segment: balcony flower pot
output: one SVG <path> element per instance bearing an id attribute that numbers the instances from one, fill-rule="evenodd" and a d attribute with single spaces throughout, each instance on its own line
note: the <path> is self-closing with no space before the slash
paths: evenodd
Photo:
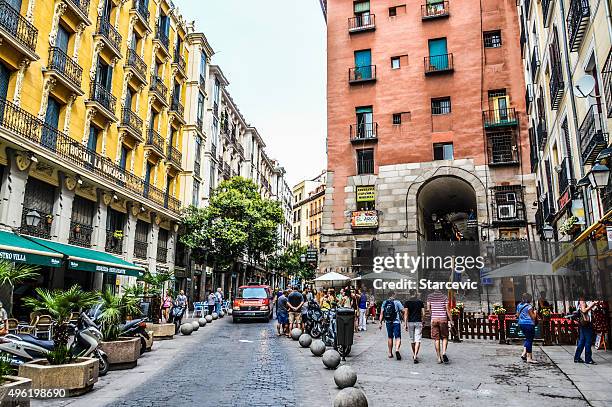
<path id="1" fill-rule="evenodd" d="M 83 357 L 78 359 L 73 363 L 58 365 L 50 365 L 46 359 L 40 359 L 22 364 L 19 368 L 19 376 L 30 379 L 32 388 L 37 389 L 66 389 L 66 396 L 76 396 L 84 394 L 92 390 L 94 384 L 98 381 L 99 365 L 97 358 L 87 358 Z"/>
<path id="2" fill-rule="evenodd" d="M 175 334 L 175 325 L 167 323 L 159 324 L 147 323 L 146 329 L 153 332 L 153 336 L 154 340 L 162 340 L 173 339 Z"/>
<path id="3" fill-rule="evenodd" d="M 114 341 L 102 341 L 100 344 L 100 348 L 107 354 L 109 363 L 109 370 L 117 370 L 130 369 L 136 366 L 140 354 L 141 344 L 140 337 L 129 338 L 127 337 L 121 337 Z"/>
<path id="4" fill-rule="evenodd" d="M 76 226 L 75 224 L 74 231 L 76 233 L 80 233 L 81 231 L 81 226 L 77 224 Z"/>
<path id="5" fill-rule="evenodd" d="M 47 214 L 46 219 L 47 224 L 52 224 L 53 218 L 53 216 L 52 215 L 48 215 Z"/>
<path id="6" fill-rule="evenodd" d="M 29 407 L 30 403 L 29 399 L 25 397 L 20 397 L 18 398 L 9 395 L 9 391 L 29 391 L 32 387 L 32 379 L 16 376 L 4 376 L 2 385 L 0 385 L 0 402 L 2 406 L 7 405 L 12 406 L 17 404 L 17 399 L 19 407 Z"/>

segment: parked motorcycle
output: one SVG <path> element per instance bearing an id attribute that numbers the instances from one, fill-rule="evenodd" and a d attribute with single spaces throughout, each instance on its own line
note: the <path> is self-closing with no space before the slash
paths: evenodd
<path id="1" fill-rule="evenodd" d="M 119 326 L 120 333 L 119 336 L 124 337 L 139 337 L 141 342 L 141 348 L 140 353 L 143 354 L 147 348 L 147 342 L 150 338 L 150 336 L 146 329 L 146 324 L 147 318 L 140 318 L 127 321 Z M 90 318 L 99 324 L 100 322 L 100 316 L 104 310 L 103 304 L 99 303 L 90 309 L 88 313 Z"/>
<path id="2" fill-rule="evenodd" d="M 108 357 L 105 352 L 98 347 L 102 339 L 102 335 L 98 327 L 85 313 L 81 313 L 77 325 L 70 324 L 71 330 L 71 334 L 68 342 L 68 346 L 71 354 L 75 357 L 96 357 L 99 361 L 99 375 L 105 375 L 109 370 Z M 19 365 L 36 359 L 45 358 L 49 352 L 53 350 L 55 343 L 51 340 L 42 340 L 31 335 L 27 334 L 8 334 L 0 338 L 0 352 L 10 355 L 13 365 Z"/>
<path id="3" fill-rule="evenodd" d="M 185 310 L 185 305 L 179 305 L 179 304 L 175 302 L 170 310 L 168 322 L 174 324 L 175 326 L 175 333 L 178 333 L 182 320 Z"/>
<path id="4" fill-rule="evenodd" d="M 319 304 L 316 301 L 312 300 L 308 304 L 308 309 L 306 314 L 305 323 L 305 331 L 310 334 L 311 337 L 315 338 L 319 338 L 323 331 L 323 325 L 324 315 L 320 308 Z"/>
<path id="5" fill-rule="evenodd" d="M 321 332 L 321 338 L 324 343 L 328 346 L 334 346 L 336 339 L 336 324 L 335 309 L 331 309 L 323 313 L 322 329 Z"/>

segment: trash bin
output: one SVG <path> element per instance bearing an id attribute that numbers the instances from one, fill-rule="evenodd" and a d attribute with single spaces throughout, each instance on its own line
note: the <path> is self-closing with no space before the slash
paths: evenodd
<path id="1" fill-rule="evenodd" d="M 336 315 L 337 322 L 336 343 L 339 352 L 343 357 L 349 354 L 353 342 L 354 327 L 355 317 L 355 311 L 351 308 L 338 308 Z"/>

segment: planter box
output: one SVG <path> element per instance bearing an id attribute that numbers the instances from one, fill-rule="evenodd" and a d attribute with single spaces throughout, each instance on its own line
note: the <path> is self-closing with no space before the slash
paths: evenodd
<path id="1" fill-rule="evenodd" d="M 146 345 L 146 351 L 149 352 L 152 350 L 154 339 L 153 331 L 149 331 L 148 329 L 147 333 L 149 334 L 149 339 L 145 339 Z"/>
<path id="2" fill-rule="evenodd" d="M 160 340 L 169 339 L 173 339 L 175 332 L 175 328 L 174 324 L 157 324 L 147 323 L 147 330 L 153 331 L 153 338 Z"/>
<path id="3" fill-rule="evenodd" d="M 141 344 L 140 337 L 136 337 L 134 338 L 120 338 L 116 341 L 111 341 L 107 342 L 103 341 L 100 344 L 100 349 L 104 351 L 108 356 L 109 370 L 116 370 L 129 369 L 134 367 L 137 365 L 137 361 L 140 355 Z"/>
<path id="4" fill-rule="evenodd" d="M 46 359 L 40 359 L 20 365 L 19 370 L 19 376 L 31 379 L 33 389 L 66 389 L 66 396 L 79 396 L 92 390 L 94 384 L 98 379 L 99 367 L 97 358 L 78 358 L 75 363 L 60 365 L 50 365 Z"/>
<path id="5" fill-rule="evenodd" d="M 31 379 L 17 376 L 5 376 L 5 383 L 0 388 L 0 401 L 2 407 L 30 407 L 30 400 L 26 397 L 16 397 L 8 395 L 10 390 L 16 391 L 14 390 L 29 391 L 33 385 Z"/>

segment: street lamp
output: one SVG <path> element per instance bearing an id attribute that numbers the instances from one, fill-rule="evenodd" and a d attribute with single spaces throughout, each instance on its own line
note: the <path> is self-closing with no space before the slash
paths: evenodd
<path id="1" fill-rule="evenodd" d="M 597 189 L 601 189 L 607 187 L 609 182 L 610 176 L 610 170 L 607 166 L 600 164 L 595 164 L 592 168 L 588 175 L 589 180 L 592 188 Z"/>
<path id="2" fill-rule="evenodd" d="M 303 253 L 300 257 L 300 261 L 303 263 L 307 262 L 306 261 L 306 255 L 304 254 Z"/>
<path id="3" fill-rule="evenodd" d="M 544 239 L 547 241 L 549 241 L 553 239 L 554 237 L 554 230 L 552 226 L 548 224 L 544 226 L 542 230 Z"/>
<path id="4" fill-rule="evenodd" d="M 26 223 L 27 226 L 32 227 L 37 227 L 39 224 L 42 217 L 41 216 L 37 211 L 33 210 L 32 210 L 27 213 L 25 217 Z"/>

